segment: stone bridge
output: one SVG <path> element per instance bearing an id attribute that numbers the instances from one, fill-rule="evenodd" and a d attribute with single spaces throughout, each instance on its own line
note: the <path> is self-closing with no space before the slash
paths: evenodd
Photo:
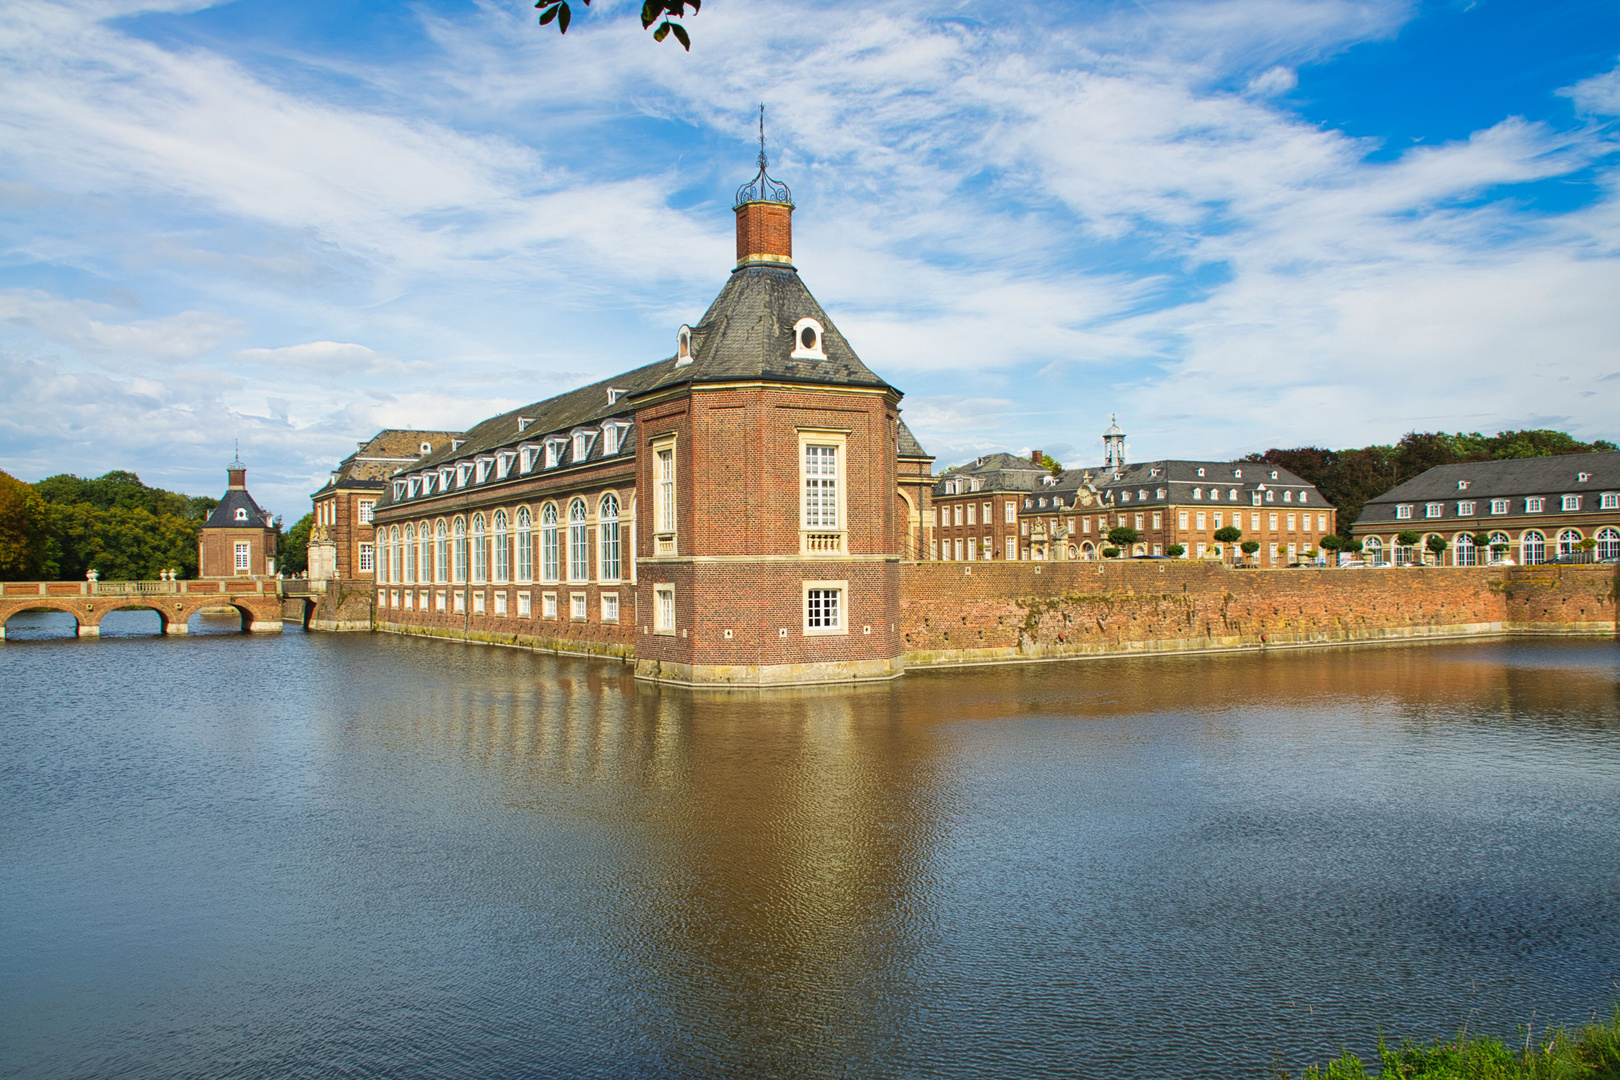
<path id="1" fill-rule="evenodd" d="M 282 624 L 281 583 L 274 579 L 244 579 L 157 581 L 8 582 L 0 584 L 0 640 L 4 639 L 4 623 L 19 612 L 46 610 L 65 611 L 76 619 L 78 637 L 99 636 L 101 619 L 110 611 L 135 609 L 156 611 L 166 634 L 185 635 L 189 618 L 198 612 L 232 610 L 241 616 L 243 629 L 258 632 L 281 632 Z"/>

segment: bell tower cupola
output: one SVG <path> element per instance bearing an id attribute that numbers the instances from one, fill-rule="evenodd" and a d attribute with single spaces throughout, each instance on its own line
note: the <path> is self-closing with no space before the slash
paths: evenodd
<path id="1" fill-rule="evenodd" d="M 765 108 L 760 106 L 760 146 L 757 175 L 738 189 L 734 203 L 736 218 L 737 267 L 760 264 L 792 266 L 792 214 L 794 207 L 788 186 L 768 176 L 763 120 Z"/>

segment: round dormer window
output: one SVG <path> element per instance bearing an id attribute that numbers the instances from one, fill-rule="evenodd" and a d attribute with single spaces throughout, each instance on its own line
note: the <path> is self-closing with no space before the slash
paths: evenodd
<path id="1" fill-rule="evenodd" d="M 237 521 L 247 521 L 249 518 L 248 512 L 246 508 L 238 508 L 235 513 L 235 517 Z"/>
<path id="2" fill-rule="evenodd" d="M 792 357 L 799 359 L 827 359 L 824 351 L 823 328 L 819 322 L 811 318 L 802 318 L 795 324 Z"/>
<path id="3" fill-rule="evenodd" d="M 691 330 L 689 326 L 683 324 L 679 329 L 677 335 L 677 353 L 676 362 L 677 366 L 691 363 L 693 359 L 691 352 Z"/>
<path id="4" fill-rule="evenodd" d="M 420 444 L 420 453 L 425 455 L 431 452 L 432 447 L 430 442 L 424 441 Z"/>

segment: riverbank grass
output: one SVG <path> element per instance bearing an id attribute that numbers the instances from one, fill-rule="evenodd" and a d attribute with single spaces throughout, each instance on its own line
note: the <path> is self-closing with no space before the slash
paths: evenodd
<path id="1" fill-rule="evenodd" d="M 1335 1061 L 1307 1067 L 1298 1080 L 1620 1080 L 1620 1003 L 1609 1020 L 1585 1026 L 1573 1033 L 1557 1027 L 1535 1042 L 1527 1032 L 1522 1047 L 1508 1045 L 1497 1038 L 1470 1036 L 1465 1032 L 1453 1039 L 1423 1047 L 1408 1040 L 1393 1048 L 1380 1036 L 1377 1061 L 1372 1069 L 1347 1050 Z M 1293 1080 L 1289 1073 L 1275 1069 L 1272 1080 Z"/>

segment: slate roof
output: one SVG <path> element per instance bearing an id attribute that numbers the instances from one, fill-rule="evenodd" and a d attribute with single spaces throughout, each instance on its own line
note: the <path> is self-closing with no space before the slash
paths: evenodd
<path id="1" fill-rule="evenodd" d="M 926 452 L 904 422 L 900 419 L 899 423 L 898 446 L 898 456 L 902 458 L 923 458 L 931 461 L 934 457 Z"/>
<path id="2" fill-rule="evenodd" d="M 210 514 L 202 528 L 246 528 L 269 527 L 271 522 L 270 515 L 262 509 L 245 489 L 229 488 L 225 493 L 220 502 Z M 248 521 L 238 521 L 235 513 L 240 507 L 248 510 Z"/>
<path id="3" fill-rule="evenodd" d="M 462 436 L 460 432 L 405 429 L 384 429 L 368 440 L 360 444 L 358 449 L 343 460 L 330 478 L 313 496 L 318 496 L 324 492 L 337 487 L 381 489 L 389 477 L 402 468 L 410 467 L 422 459 L 421 445 L 425 442 L 431 446 L 430 454 L 448 445 L 452 439 Z"/>
<path id="4" fill-rule="evenodd" d="M 945 473 L 935 487 L 935 497 L 950 497 L 945 483 L 960 476 L 981 479 L 981 492 L 1014 491 L 1070 497 L 1078 494 L 1082 486 L 1097 492 L 1108 503 L 1117 492 L 1149 490 L 1149 501 L 1168 503 L 1192 502 L 1191 489 L 1217 487 L 1224 491 L 1237 488 L 1241 502 L 1250 503 L 1250 493 L 1263 485 L 1267 489 L 1286 490 L 1304 489 L 1310 493 L 1310 501 L 1326 508 L 1327 502 L 1313 486 L 1287 469 L 1265 463 L 1166 459 L 1128 464 L 1119 470 L 1097 469 L 1069 469 L 1053 483 L 1046 483 L 1047 471 L 1018 455 L 997 453 Z M 1157 500 L 1155 490 L 1167 488 L 1167 499 Z"/>
<path id="5" fill-rule="evenodd" d="M 791 267 L 753 264 L 736 269 L 700 321 L 691 327 L 691 362 L 678 367 L 673 356 L 486 419 L 407 469 L 407 475 L 426 471 L 501 449 L 509 449 L 609 419 L 631 422 L 635 399 L 657 391 L 697 383 L 767 380 L 893 390 L 887 383 L 866 367 Z M 795 359 L 794 325 L 802 318 L 813 318 L 822 326 L 821 345 L 826 359 Z M 901 444 L 915 451 L 911 456 L 928 457 L 902 424 Z M 593 440 L 586 460 L 601 459 L 605 440 Z M 621 441 L 619 454 L 630 455 L 635 442 L 628 432 Z M 582 463 L 571 460 L 571 445 L 559 462 L 559 467 Z M 624 391 L 610 403 L 608 390 Z M 391 503 L 390 493 L 378 505 Z"/>
<path id="6" fill-rule="evenodd" d="M 949 492 L 948 485 L 953 481 L 963 479 L 980 481 L 979 492 L 1051 490 L 1051 485 L 1045 485 L 1042 478 L 1050 475 L 1049 470 L 1020 455 L 999 452 L 981 457 L 969 463 L 949 469 L 941 475 L 934 487 L 935 497 L 943 497 L 970 492 Z M 1059 483 L 1069 478 L 1067 474 Z"/>
<path id="7" fill-rule="evenodd" d="M 1442 502 L 1444 517 L 1457 517 L 1457 500 L 1478 502 L 1496 497 L 1542 496 L 1552 499 L 1565 494 L 1583 494 L 1582 512 L 1599 509 L 1598 495 L 1604 492 L 1620 492 L 1620 451 L 1492 461 L 1470 462 L 1437 466 L 1366 503 L 1357 524 L 1403 520 L 1395 518 L 1395 505 Z M 1590 475 L 1586 482 L 1579 479 L 1581 472 Z M 1459 489 L 1459 481 L 1467 481 L 1467 489 Z M 1476 512 L 1469 519 L 1485 515 Z"/>

